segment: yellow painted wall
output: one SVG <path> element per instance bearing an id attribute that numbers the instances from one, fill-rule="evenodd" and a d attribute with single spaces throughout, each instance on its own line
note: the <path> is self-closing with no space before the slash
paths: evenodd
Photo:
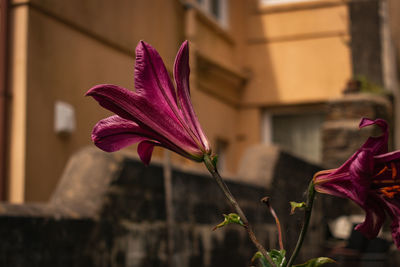
<path id="1" fill-rule="evenodd" d="M 170 71 L 180 43 L 185 39 L 190 40 L 191 60 L 191 83 L 193 104 L 200 121 L 213 146 L 218 138 L 228 142 L 226 173 L 235 173 L 242 154 L 248 147 L 261 141 L 261 113 L 263 108 L 273 105 L 284 105 L 324 101 L 339 95 L 351 73 L 350 51 L 348 45 L 347 7 L 342 4 L 305 8 L 267 9 L 259 6 L 257 0 L 229 0 L 228 28 L 222 27 L 196 7 L 185 11 L 180 0 L 113 0 L 31 0 L 29 5 L 28 30 L 27 63 L 26 74 L 18 73 L 27 78 L 26 93 L 26 138 L 20 137 L 17 141 L 25 147 L 25 157 L 22 161 L 26 175 L 20 186 L 21 200 L 34 201 L 48 199 L 58 180 L 69 156 L 85 145 L 91 145 L 90 134 L 93 125 L 100 119 L 110 114 L 100 107 L 92 99 L 83 97 L 87 89 L 96 84 L 111 83 L 133 89 L 134 48 L 141 38 L 150 43 L 159 51 Z M 69 137 L 56 135 L 53 129 L 54 103 L 58 100 L 68 102 L 76 108 L 77 130 Z M 171 157 L 175 163 L 200 168 L 204 167 L 175 155 Z M 214 69 L 212 79 L 198 63 L 200 58 Z M 162 149 L 156 149 L 153 157 L 163 157 Z M 14 133 L 23 128 L 15 127 Z M 11 175 L 10 180 L 16 179 Z"/>
<path id="2" fill-rule="evenodd" d="M 18 138 L 25 146 L 25 179 L 24 184 L 20 183 L 20 191 L 24 194 L 20 200 L 32 201 L 47 200 L 51 194 L 69 157 L 85 145 L 91 145 L 90 134 L 93 126 L 98 120 L 111 114 L 99 106 L 93 99 L 84 97 L 85 92 L 94 85 L 104 83 L 113 83 L 130 89 L 134 89 L 134 50 L 138 40 L 143 39 L 151 43 L 163 56 L 170 70 L 178 48 L 182 40 L 182 8 L 178 1 L 121 1 L 117 4 L 106 1 L 54 1 L 38 0 L 29 5 L 26 86 L 26 139 Z M 54 105 L 57 100 L 64 101 L 74 106 L 76 114 L 76 131 L 68 137 L 56 135 L 54 131 Z M 149 16 L 150 6 L 153 13 L 157 20 Z M 12 173 L 9 180 L 16 180 Z M 153 8 L 159 6 L 158 10 Z"/>
<path id="3" fill-rule="evenodd" d="M 246 64 L 251 70 L 253 75 L 245 92 L 244 103 L 249 104 L 266 105 L 295 104 L 308 102 L 325 101 L 333 97 L 339 96 L 347 81 L 351 76 L 351 61 L 349 43 L 347 5 L 332 5 L 309 8 L 304 7 L 299 9 L 299 5 L 294 5 L 293 9 L 289 8 L 281 10 L 250 9 L 247 42 L 247 60 Z"/>

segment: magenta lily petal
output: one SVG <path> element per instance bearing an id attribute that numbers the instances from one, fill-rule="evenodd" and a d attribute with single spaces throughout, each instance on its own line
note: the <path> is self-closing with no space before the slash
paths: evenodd
<path id="1" fill-rule="evenodd" d="M 176 93 L 167 71 L 161 58 L 158 53 L 154 48 L 142 41 L 140 41 L 136 48 L 135 78 L 135 83 L 136 93 L 155 105 L 162 107 L 170 106 L 165 111 L 174 112 L 177 108 Z"/>
<path id="2" fill-rule="evenodd" d="M 363 206 L 362 206 L 366 212 L 366 216 L 364 222 L 356 226 L 355 230 L 359 231 L 365 236 L 370 239 L 371 239 L 377 236 L 384 222 L 385 218 L 385 211 L 382 207 L 382 199 L 377 199 L 375 195 L 370 195 L 369 198 Z"/>
<path id="3" fill-rule="evenodd" d="M 193 140 L 179 128 L 174 126 L 180 122 L 175 118 L 171 112 L 162 108 L 166 107 L 161 105 L 159 108 L 139 95 L 127 89 L 112 85 L 99 85 L 92 88 L 88 91 L 87 95 L 92 97 L 98 101 L 100 105 L 124 118 L 135 122 L 145 128 L 149 128 L 163 137 L 170 140 L 174 143 L 184 146 L 196 146 Z"/>
<path id="4" fill-rule="evenodd" d="M 319 192 L 344 198 L 348 198 L 354 201 L 361 206 L 364 206 L 369 193 L 363 188 L 370 185 L 369 177 L 372 171 L 370 167 L 370 164 L 373 159 L 373 156 L 370 150 L 363 149 L 357 152 L 338 169 L 319 172 L 314 178 L 315 189 Z"/>
<path id="5" fill-rule="evenodd" d="M 366 214 L 365 221 L 354 228 L 369 238 L 373 238 L 377 236 L 385 220 L 385 213 L 389 214 L 392 221 L 392 236 L 396 245 L 400 250 L 400 231 L 399 227 L 400 215 L 400 151 L 387 153 L 388 141 L 388 127 L 386 121 L 380 119 L 374 120 L 363 118 L 360 123 L 360 128 L 372 125 L 376 125 L 380 127 L 383 132 L 381 136 L 375 137 L 369 137 L 359 150 L 355 153 L 341 166 L 337 169 L 322 171 L 314 175 L 314 182 L 315 190 L 319 192 L 350 199 L 352 200 L 365 210 Z"/>
<path id="6" fill-rule="evenodd" d="M 145 165 L 148 165 L 150 162 L 153 150 L 155 145 L 160 145 L 152 141 L 141 141 L 138 146 L 138 151 L 137 149 L 140 158 Z"/>
<path id="7" fill-rule="evenodd" d="M 369 137 L 362 147 L 363 148 L 370 148 L 373 150 L 374 154 L 380 154 L 387 153 L 388 151 L 388 126 L 386 121 L 381 119 L 372 120 L 367 118 L 363 118 L 360 123 L 359 126 L 361 128 L 372 125 L 376 125 L 380 127 L 382 131 L 382 135 L 377 137 Z"/>
<path id="8" fill-rule="evenodd" d="M 400 220 L 399 216 L 400 212 L 400 200 L 398 199 L 392 199 L 394 200 L 388 202 L 388 206 L 389 212 L 388 212 L 392 220 L 391 229 L 393 231 L 391 231 L 393 239 L 394 242 L 397 247 L 400 248 Z"/>
<path id="9" fill-rule="evenodd" d="M 143 135 L 139 135 L 137 134 L 143 131 L 136 123 L 122 118 L 116 115 L 115 115 L 99 121 L 94 127 L 92 134 L 92 139 L 96 145 L 103 150 L 109 152 L 113 152 L 121 149 L 132 144 L 139 142 L 146 139 Z"/>
<path id="10" fill-rule="evenodd" d="M 168 73 L 161 58 L 155 49 L 141 40 L 136 49 L 135 78 L 136 92 L 114 85 L 103 84 L 91 88 L 86 95 L 92 96 L 103 107 L 118 115 L 100 121 L 94 128 L 92 138 L 96 145 L 106 151 L 115 151 L 133 143 L 140 142 L 138 149 L 139 156 L 145 164 L 149 164 L 154 145 L 162 146 L 192 160 L 202 161 L 205 154 L 212 154 L 207 140 L 194 114 L 189 95 L 183 98 L 181 93 L 177 95 Z M 189 74 L 189 65 L 176 59 L 176 67 L 183 73 Z M 178 53 L 179 57 L 189 57 L 187 48 L 186 52 Z M 184 105 L 185 109 L 178 108 L 178 100 L 180 105 Z"/>
<path id="11" fill-rule="evenodd" d="M 189 74 L 190 74 L 189 61 L 189 45 L 187 40 L 181 46 L 177 54 L 174 65 L 174 75 L 177 88 L 177 92 L 180 106 L 184 117 L 186 122 L 190 125 L 192 129 L 195 129 L 195 133 L 197 137 L 201 140 L 205 150 L 210 152 L 210 147 L 207 139 L 205 135 L 202 130 L 192 106 L 190 99 Z"/>

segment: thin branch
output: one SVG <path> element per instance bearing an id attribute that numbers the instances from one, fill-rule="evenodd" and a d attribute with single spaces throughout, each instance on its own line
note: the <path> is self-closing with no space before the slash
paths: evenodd
<path id="1" fill-rule="evenodd" d="M 234 208 L 241 219 L 245 226 L 244 226 L 251 240 L 256 247 L 262 254 L 272 267 L 276 267 L 276 266 L 272 259 L 268 254 L 266 250 L 260 243 L 257 239 L 248 222 L 247 218 L 236 200 L 231 193 L 229 189 L 219 174 L 216 168 L 211 160 L 210 156 L 205 155 L 204 162 L 207 168 L 215 180 L 227 199 Z"/>
<path id="2" fill-rule="evenodd" d="M 270 203 L 270 199 L 269 197 L 265 197 L 261 199 L 261 202 L 266 204 L 269 209 L 270 212 L 273 217 L 274 217 L 276 224 L 278 232 L 278 234 L 280 250 L 284 250 L 282 235 L 281 225 L 278 217 L 275 211 L 271 205 Z"/>
<path id="3" fill-rule="evenodd" d="M 287 267 L 291 267 L 299 252 L 303 243 L 307 231 L 311 216 L 315 194 L 315 192 L 313 180 L 312 179 L 308 187 L 308 194 L 307 199 L 304 216 L 304 221 L 298 240 L 295 248 L 286 266 Z"/>

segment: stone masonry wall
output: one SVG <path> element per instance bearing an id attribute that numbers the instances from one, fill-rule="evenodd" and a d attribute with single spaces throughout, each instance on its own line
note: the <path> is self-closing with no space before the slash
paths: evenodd
<path id="1" fill-rule="evenodd" d="M 109 154 L 102 152 L 95 148 L 89 148 L 78 152 L 70 161 L 58 187 L 49 203 L 20 205 L 0 204 L 0 266 L 81 267 L 101 266 L 160 267 L 167 266 L 167 230 L 165 206 L 165 194 L 162 165 L 153 164 L 147 167 L 137 160 L 121 153 Z M 249 266 L 251 257 L 256 251 L 244 230 L 234 224 L 212 232 L 213 227 L 223 220 L 222 214 L 233 212 L 212 178 L 206 173 L 193 173 L 174 167 L 172 173 L 174 217 L 173 233 L 174 249 L 173 258 L 175 266 L 184 267 Z M 240 203 L 254 229 L 259 240 L 268 248 L 277 247 L 277 237 L 274 221 L 260 199 L 268 194 L 282 222 L 285 247 L 289 252 L 293 249 L 301 222 L 302 212 L 289 216 L 289 201 L 302 201 L 309 179 L 319 168 L 280 151 L 274 167 L 271 185 L 267 187 L 257 186 L 236 181 L 228 181 L 229 187 Z M 305 245 L 307 256 L 320 256 L 321 245 L 324 241 L 326 225 L 320 211 L 316 211 L 311 224 L 310 236 Z M 300 263 L 304 258 L 304 253 L 299 258 Z"/>
<path id="2" fill-rule="evenodd" d="M 323 163 L 324 167 L 331 168 L 336 168 L 342 164 L 348 158 L 366 141 L 369 136 L 380 135 L 381 133 L 380 129 L 376 127 L 367 127 L 360 130 L 358 126 L 362 117 L 374 119 L 379 118 L 385 119 L 392 126 L 392 106 L 390 101 L 387 97 L 371 94 L 360 93 L 358 94 L 349 94 L 337 99 L 333 100 L 329 103 L 329 107 L 326 118 L 322 128 Z"/>

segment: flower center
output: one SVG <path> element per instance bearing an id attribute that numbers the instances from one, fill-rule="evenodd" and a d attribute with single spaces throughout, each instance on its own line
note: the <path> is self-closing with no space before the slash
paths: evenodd
<path id="1" fill-rule="evenodd" d="M 372 188 L 373 188 L 380 194 L 385 197 L 392 199 L 399 193 L 400 193 L 400 178 L 396 176 L 398 175 L 398 173 L 396 165 L 394 162 L 390 162 L 390 164 L 386 164 L 383 168 L 374 175 L 374 179 L 372 182 Z"/>
<path id="2" fill-rule="evenodd" d="M 379 189 L 378 188 L 378 192 L 387 197 L 391 199 L 393 199 L 396 194 L 400 192 L 400 185 L 395 185 L 393 186 L 384 187 Z"/>

